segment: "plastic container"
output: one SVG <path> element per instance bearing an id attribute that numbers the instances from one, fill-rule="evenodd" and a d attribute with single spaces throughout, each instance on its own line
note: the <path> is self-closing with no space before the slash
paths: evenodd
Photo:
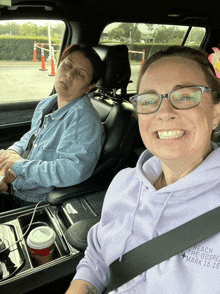
<path id="1" fill-rule="evenodd" d="M 37 265 L 41 265 L 53 260 L 53 256 L 55 248 L 55 240 L 56 236 L 54 230 L 49 227 L 45 226 L 41 226 L 32 230 L 29 234 L 27 238 L 27 245 L 29 246 L 30 250 L 30 254 L 32 258 L 36 261 Z"/>

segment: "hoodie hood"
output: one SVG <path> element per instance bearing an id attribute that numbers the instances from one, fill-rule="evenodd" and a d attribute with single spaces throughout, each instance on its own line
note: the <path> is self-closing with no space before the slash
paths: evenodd
<path id="1" fill-rule="evenodd" d="M 216 144 L 212 144 L 214 149 L 205 159 L 198 167 L 189 174 L 183 178 L 174 183 L 163 188 L 157 191 L 157 193 L 167 193 L 175 192 L 175 196 L 179 196 L 183 195 L 183 190 L 187 190 L 187 195 L 195 194 L 198 187 L 199 194 L 201 191 L 201 187 L 205 186 L 205 191 L 209 188 L 206 183 L 210 184 L 220 180 L 220 148 Z M 147 149 L 142 154 L 139 159 L 136 167 L 137 175 L 140 181 L 151 190 L 156 191 L 153 185 L 162 172 L 162 168 L 160 160 L 156 157 L 151 154 Z M 191 188 L 193 190 L 190 192 Z M 219 158 L 219 160 L 216 159 Z"/>
<path id="2" fill-rule="evenodd" d="M 153 185 L 162 172 L 162 168 L 160 160 L 154 156 L 147 150 L 143 152 L 139 159 L 135 168 L 128 168 L 123 170 L 115 177 L 110 186 L 106 195 L 102 212 L 101 227 L 99 236 L 103 236 L 108 232 L 109 242 L 104 242 L 102 237 L 100 237 L 100 242 L 108 265 L 118 258 L 123 259 L 123 254 L 143 243 L 180 225 L 199 215 L 220 205 L 219 189 L 220 177 L 220 164 L 218 159 L 220 158 L 220 148 L 217 148 L 190 174 L 178 181 L 159 190 L 156 190 Z M 113 239 L 117 240 L 114 251 L 110 251 L 109 247 Z"/>

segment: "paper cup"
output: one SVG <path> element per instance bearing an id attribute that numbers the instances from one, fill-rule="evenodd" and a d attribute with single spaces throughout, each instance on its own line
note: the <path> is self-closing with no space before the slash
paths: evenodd
<path id="1" fill-rule="evenodd" d="M 37 265 L 41 265 L 46 263 L 52 260 L 55 248 L 55 232 L 49 227 L 45 226 L 41 226 L 34 229 L 29 233 L 27 240 L 27 245 L 29 246 L 30 250 L 30 254 L 32 258 L 36 261 Z"/>

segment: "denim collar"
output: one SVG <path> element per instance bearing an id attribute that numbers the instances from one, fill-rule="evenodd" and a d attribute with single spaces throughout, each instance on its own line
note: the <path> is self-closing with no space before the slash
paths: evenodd
<path id="1" fill-rule="evenodd" d="M 83 98 L 87 96 L 86 94 L 85 94 L 80 97 L 70 102 L 61 108 L 50 114 L 53 120 L 58 120 L 60 119 L 67 114 L 67 113 L 73 105 L 77 105 Z M 54 94 L 54 95 L 50 97 L 53 98 L 49 101 L 47 106 L 46 107 L 46 111 L 43 113 L 47 113 L 48 110 L 52 109 L 52 108 L 55 104 L 57 101 L 58 94 Z M 44 110 L 41 108 L 39 108 L 38 111 L 41 112 Z"/>

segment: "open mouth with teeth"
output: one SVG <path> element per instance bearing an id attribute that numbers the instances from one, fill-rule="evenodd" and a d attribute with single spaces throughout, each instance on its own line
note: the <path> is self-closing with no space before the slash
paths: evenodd
<path id="1" fill-rule="evenodd" d="M 161 139 L 175 139 L 183 137 L 186 133 L 185 131 L 180 130 L 176 130 L 174 131 L 158 131 L 158 138 Z"/>

